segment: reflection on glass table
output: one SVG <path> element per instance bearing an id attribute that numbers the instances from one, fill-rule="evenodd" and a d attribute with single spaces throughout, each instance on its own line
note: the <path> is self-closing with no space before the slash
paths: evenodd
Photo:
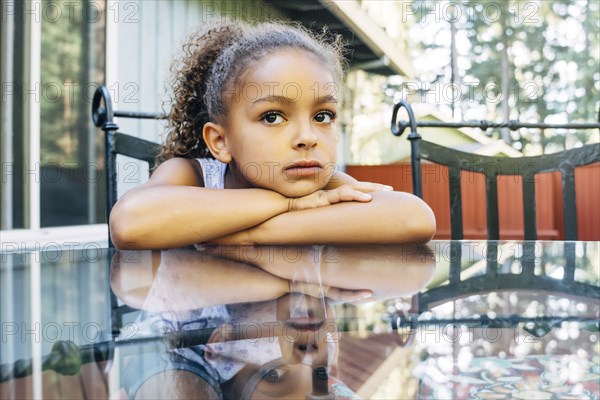
<path id="1" fill-rule="evenodd" d="M 474 242 L 435 242 L 430 245 L 436 256 L 436 274 L 426 288 L 413 297 L 411 302 L 389 301 L 385 303 L 387 318 L 375 318 L 364 332 L 379 346 L 382 338 L 365 332 L 388 332 L 390 324 L 404 340 L 404 346 L 382 346 L 384 362 L 374 362 L 371 367 L 354 366 L 351 360 L 342 363 L 350 374 L 370 376 L 362 386 L 350 386 L 366 398 L 460 398 L 493 399 L 517 398 L 528 399 L 591 399 L 599 397 L 600 347 L 598 343 L 600 303 L 598 243 L 526 242 L 522 243 Z M 352 355 L 354 346 L 366 346 L 365 338 L 357 341 L 341 340 L 342 355 L 347 344 Z M 373 381 L 379 370 L 383 378 Z M 383 310 L 370 315 L 383 315 Z"/>
<path id="2" fill-rule="evenodd" d="M 207 246 L 199 250 L 117 252 L 101 249 L 92 258 L 81 249 L 67 253 L 2 253 L 2 351 L 0 357 L 0 397 L 8 399 L 25 397 L 116 398 L 418 398 L 598 398 L 600 350 L 598 343 L 600 304 L 598 243 L 574 242 L 456 242 L 433 242 L 426 246 Z"/>

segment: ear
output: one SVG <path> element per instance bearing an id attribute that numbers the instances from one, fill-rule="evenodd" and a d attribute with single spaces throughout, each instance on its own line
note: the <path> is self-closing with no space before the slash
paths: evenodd
<path id="1" fill-rule="evenodd" d="M 206 122 L 203 128 L 202 134 L 204 141 L 212 155 L 218 160 L 224 163 L 228 163 L 232 161 L 232 158 L 228 148 L 225 136 L 225 130 L 223 126 L 212 122 Z"/>

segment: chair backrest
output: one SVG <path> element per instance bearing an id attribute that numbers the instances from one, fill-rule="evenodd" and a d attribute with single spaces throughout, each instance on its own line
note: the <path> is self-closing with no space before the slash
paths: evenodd
<path id="1" fill-rule="evenodd" d="M 421 159 L 425 159 L 448 167 L 449 179 L 451 239 L 463 240 L 463 226 L 461 184 L 461 171 L 481 173 L 485 178 L 487 233 L 487 240 L 499 240 L 498 194 L 497 183 L 499 175 L 521 176 L 523 194 L 522 198 L 524 218 L 524 240 L 537 240 L 535 184 L 536 180 L 535 175 L 540 173 L 557 171 L 561 173 L 564 214 L 565 240 L 577 240 L 577 229 L 574 167 L 600 162 L 600 144 L 593 144 L 557 153 L 538 156 L 517 158 L 493 157 L 467 153 L 422 140 L 416 129 L 417 123 L 412 109 L 408 103 L 400 102 L 395 107 L 392 122 L 392 134 L 397 135 L 401 134 L 400 128 L 410 126 L 411 130 L 408 138 L 411 142 L 411 159 L 413 179 L 413 193 L 422 198 Z M 409 114 L 409 124 L 402 122 L 396 126 L 396 114 L 403 106 Z M 515 121 L 503 124 L 514 129 L 520 125 Z M 586 127 L 600 128 L 600 124 L 585 124 Z"/>
<path id="2" fill-rule="evenodd" d="M 95 92 L 92 105 L 92 117 L 94 124 L 105 132 L 105 160 L 106 182 L 106 214 L 107 222 L 111 211 L 118 198 L 117 187 L 117 168 L 116 159 L 118 154 L 147 162 L 150 172 L 155 167 L 161 148 L 160 144 L 116 131 L 120 128 L 113 120 L 114 116 L 130 118 L 153 119 L 164 119 L 163 115 L 148 113 L 120 112 L 112 110 L 112 101 L 108 89 L 101 85 Z M 109 234 L 109 246 L 114 247 Z"/>

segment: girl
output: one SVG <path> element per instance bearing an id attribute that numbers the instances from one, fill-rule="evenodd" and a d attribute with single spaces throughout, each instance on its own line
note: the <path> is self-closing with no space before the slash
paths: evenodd
<path id="1" fill-rule="evenodd" d="M 111 236 L 117 248 L 169 248 L 205 242 L 230 244 L 327 243 L 385 243 L 430 241 L 435 229 L 434 215 L 426 204 L 410 194 L 397 192 L 383 185 L 358 181 L 335 169 L 337 128 L 336 121 L 342 72 L 340 39 L 313 35 L 299 26 L 269 23 L 254 26 L 236 22 L 221 22 L 213 25 L 186 44 L 184 57 L 175 64 L 174 104 L 170 113 L 170 128 L 161 156 L 162 162 L 153 173 L 149 181 L 130 191 L 117 202 L 110 216 Z"/>

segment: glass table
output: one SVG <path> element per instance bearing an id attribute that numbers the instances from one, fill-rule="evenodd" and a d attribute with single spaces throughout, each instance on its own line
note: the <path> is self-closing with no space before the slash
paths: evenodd
<path id="1" fill-rule="evenodd" d="M 598 242 L 529 242 L 435 241 L 423 246 L 402 245 L 360 246 L 218 246 L 160 251 L 119 251 L 94 247 L 61 249 L 51 248 L 35 252 L 3 251 L 0 269 L 0 398 L 97 398 L 101 399 L 162 398 L 425 399 L 597 399 L 600 395 L 600 251 Z"/>

